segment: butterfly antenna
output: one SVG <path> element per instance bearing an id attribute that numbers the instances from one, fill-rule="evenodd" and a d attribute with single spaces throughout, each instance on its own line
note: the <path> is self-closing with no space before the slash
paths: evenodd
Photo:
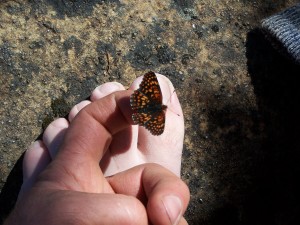
<path id="1" fill-rule="evenodd" d="M 174 89 L 167 102 L 166 103 L 167 106 L 168 104 L 169 103 L 172 96 L 175 92 L 175 89 Z M 181 116 L 179 114 L 175 112 L 170 108 L 168 107 L 169 110 L 178 116 Z"/>

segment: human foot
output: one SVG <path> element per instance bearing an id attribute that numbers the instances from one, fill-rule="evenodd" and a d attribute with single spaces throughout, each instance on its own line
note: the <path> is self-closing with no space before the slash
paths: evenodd
<path id="1" fill-rule="evenodd" d="M 115 92 L 88 105 L 77 114 L 70 124 L 64 122 L 58 131 L 52 135 L 59 142 L 59 150 L 49 151 L 45 146 L 48 141 L 45 137 L 43 142 L 37 142 L 25 157 L 25 161 L 39 159 L 31 171 L 35 171 L 39 164 L 45 166 L 53 155 L 54 157 L 45 169 L 38 167 L 42 170 L 31 188 L 20 195 L 16 205 L 5 223 L 6 225 L 25 224 L 43 224 L 47 225 L 60 224 L 149 224 L 187 224 L 183 216 L 189 201 L 189 190 L 185 183 L 177 176 L 164 167 L 154 163 L 144 163 L 109 177 L 105 177 L 99 165 L 110 146 L 115 135 L 126 129 L 131 127 L 131 121 L 132 110 L 128 107 L 131 91 L 124 91 Z M 57 143 L 50 141 L 50 145 L 58 147 Z M 36 150 L 42 154 L 32 155 Z M 60 134 L 63 139 L 60 143 Z"/>
<path id="2" fill-rule="evenodd" d="M 109 148 L 104 155 L 100 163 L 101 168 L 105 176 L 110 176 L 138 165 L 151 162 L 159 164 L 167 168 L 178 176 L 180 176 L 181 157 L 183 142 L 184 129 L 183 116 L 181 108 L 173 86 L 167 77 L 161 75 L 157 75 L 163 95 L 163 101 L 168 107 L 166 114 L 166 125 L 164 133 L 159 136 L 153 136 L 145 128 L 135 125 L 125 129 L 115 134 Z M 45 131 L 42 141 L 37 141 L 31 145 L 25 155 L 23 164 L 24 182 L 22 188 L 22 192 L 28 190 L 32 185 L 38 175 L 51 161 L 55 157 L 60 146 L 64 138 L 65 133 L 79 111 L 87 105 L 116 91 L 126 90 L 122 85 L 116 82 L 110 82 L 99 86 L 92 92 L 91 101 L 83 101 L 73 107 L 69 114 L 68 122 L 65 118 L 58 118 L 50 124 Z M 139 77 L 130 86 L 129 90 L 133 90 L 137 89 L 143 77 Z"/>

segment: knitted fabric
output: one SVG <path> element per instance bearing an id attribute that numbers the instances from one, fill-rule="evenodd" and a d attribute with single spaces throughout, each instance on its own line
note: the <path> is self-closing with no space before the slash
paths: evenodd
<path id="1" fill-rule="evenodd" d="M 300 4 L 299 4 L 263 20 L 261 24 L 263 30 L 267 35 L 268 38 L 277 46 L 279 46 L 284 53 L 289 55 L 294 61 L 300 64 Z"/>

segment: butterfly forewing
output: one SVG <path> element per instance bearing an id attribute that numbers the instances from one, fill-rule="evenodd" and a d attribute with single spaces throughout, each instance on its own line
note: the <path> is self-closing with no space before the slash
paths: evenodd
<path id="1" fill-rule="evenodd" d="M 151 101 L 151 103 L 160 104 L 162 104 L 162 95 L 158 80 L 154 72 L 151 71 L 147 73 L 144 76 L 142 83 L 141 82 L 140 87 L 138 90 L 148 97 Z"/>
<path id="2" fill-rule="evenodd" d="M 130 96 L 130 100 L 131 108 L 136 111 L 137 110 L 142 109 L 146 107 L 147 107 L 147 104 L 148 106 L 150 101 L 149 98 L 140 91 L 139 90 L 135 90 L 133 94 Z"/>

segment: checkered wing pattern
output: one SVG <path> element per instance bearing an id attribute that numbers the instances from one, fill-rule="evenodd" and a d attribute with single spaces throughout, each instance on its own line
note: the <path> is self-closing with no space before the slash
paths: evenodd
<path id="1" fill-rule="evenodd" d="M 134 111 L 138 111 L 147 107 L 150 103 L 150 99 L 145 95 L 138 89 L 139 90 L 135 90 L 133 94 L 131 95 L 130 100 L 131 107 Z"/>
<path id="2" fill-rule="evenodd" d="M 143 126 L 152 119 L 152 115 L 148 113 L 133 113 L 132 118 L 135 124 L 137 124 Z"/>
<path id="3" fill-rule="evenodd" d="M 134 123 L 143 126 L 147 129 L 154 135 L 159 135 L 163 133 L 165 124 L 165 112 L 166 106 L 162 105 L 162 95 L 158 80 L 154 72 L 149 72 L 145 74 L 141 83 L 139 89 L 135 90 L 133 94 L 131 95 L 130 100 L 130 105 L 134 112 L 132 116 Z"/>
<path id="4" fill-rule="evenodd" d="M 166 111 L 162 110 L 158 112 L 157 112 L 153 115 L 152 115 L 151 119 L 144 123 L 145 128 L 149 130 L 153 135 L 161 135 L 163 133 L 165 125 L 165 112 Z"/>

